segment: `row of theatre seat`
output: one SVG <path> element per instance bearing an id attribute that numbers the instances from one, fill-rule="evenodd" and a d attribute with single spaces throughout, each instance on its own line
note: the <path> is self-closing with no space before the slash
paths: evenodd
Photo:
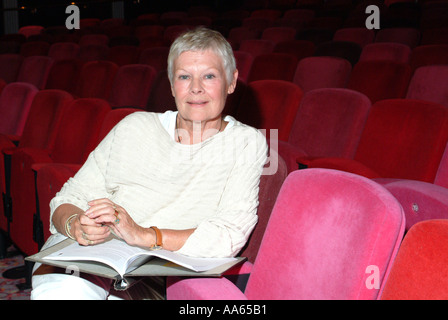
<path id="1" fill-rule="evenodd" d="M 405 230 L 409 230 L 421 220 L 446 219 L 448 195 L 446 187 L 447 157 L 445 150 L 448 139 L 448 107 L 432 102 L 413 99 L 385 99 L 372 104 L 363 93 L 344 88 L 322 88 L 303 93 L 298 86 L 288 82 L 276 80 L 260 80 L 252 83 L 240 102 L 248 108 L 247 120 L 242 115 L 238 119 L 244 122 L 261 121 L 257 127 L 264 129 L 278 129 L 279 143 L 271 138 L 270 166 L 279 165 L 274 175 L 262 175 L 260 187 L 259 223 L 242 255 L 247 256 L 250 262 L 256 261 L 261 242 L 280 189 L 285 188 L 284 181 L 289 174 L 292 180 L 301 179 L 303 171 L 316 177 L 334 175 L 320 168 L 337 169 L 338 179 L 350 179 L 344 187 L 336 182 L 350 208 L 364 213 L 365 207 L 359 208 L 354 205 L 364 205 L 365 196 L 354 197 L 349 184 L 363 176 L 359 183 L 369 185 L 373 181 L 378 193 L 391 192 L 400 209 L 384 208 L 385 212 L 394 211 L 404 214 L 396 229 L 395 246 Z M 5 134 L 1 135 L 2 163 L 2 190 L 4 206 L 0 215 L 0 228 L 26 256 L 35 253 L 49 235 L 49 201 L 68 178 L 74 175 L 94 147 L 117 122 L 130 113 L 142 109 L 124 108 L 112 108 L 107 101 L 95 98 L 73 98 L 69 93 L 59 90 L 35 90 L 27 119 L 20 137 Z M 296 191 L 285 191 L 287 199 L 301 199 L 303 185 Z M 315 187 L 321 192 L 331 183 Z M 367 225 L 376 220 L 366 216 Z M 297 170 L 299 163 L 309 169 Z M 348 214 L 344 205 L 339 214 Z M 388 246 L 389 260 L 394 257 Z M 276 162 L 276 150 L 280 156 Z M 294 204 L 295 208 L 307 208 Z M 298 221 L 294 225 L 300 226 L 302 222 Z M 332 193 L 326 193 L 329 200 Z"/>
<path id="2" fill-rule="evenodd" d="M 446 95 L 443 90 L 446 82 L 446 66 L 448 62 L 448 45 L 432 45 L 415 47 L 412 52 L 408 46 L 397 43 L 374 43 L 365 46 L 359 56 L 359 61 L 350 63 L 348 59 L 331 55 L 309 56 L 299 59 L 292 54 L 276 52 L 259 54 L 254 58 L 249 49 L 235 51 L 240 81 L 239 90 L 244 92 L 244 87 L 254 81 L 268 79 L 284 80 L 296 84 L 305 92 L 316 88 L 329 87 L 347 88 L 364 93 L 373 102 L 389 98 L 419 98 L 446 104 Z M 82 98 L 100 98 L 109 101 L 113 107 L 135 107 L 154 111 L 163 108 L 174 108 L 173 101 L 170 92 L 170 87 L 166 73 L 166 60 L 169 48 L 152 48 L 146 50 L 148 59 L 145 63 L 118 65 L 112 61 L 102 60 L 83 62 L 78 59 L 55 60 L 47 56 L 30 56 L 25 58 L 17 54 L 0 54 L 0 78 L 3 86 L 11 82 L 28 82 L 40 89 L 60 89 Z M 297 40 L 296 44 L 300 42 L 300 50 L 308 48 L 306 43 Z M 248 40 L 253 44 L 260 40 Z"/>
<path id="3" fill-rule="evenodd" d="M 244 295 L 225 279 L 191 279 L 169 278 L 167 284 L 167 299 L 247 298 L 252 299 L 306 299 L 447 298 L 444 273 L 447 258 L 444 250 L 448 232 L 446 220 L 448 200 L 447 179 L 448 106 L 441 101 L 431 101 L 436 95 L 442 96 L 447 87 L 429 82 L 435 78 L 446 81 L 446 66 L 432 65 L 422 67 L 409 74 L 412 83 L 421 72 L 424 76 L 413 96 L 409 93 L 414 85 L 406 85 L 406 96 L 370 98 L 368 93 L 346 87 L 304 89 L 293 82 L 275 79 L 240 81 L 240 91 L 231 96 L 227 111 L 241 121 L 267 131 L 271 148 L 269 165 L 275 165 L 278 150 L 278 168 L 273 175 L 263 175 L 260 184 L 259 222 L 242 254 L 249 262 L 229 273 L 251 273 Z M 82 97 L 64 90 L 41 88 L 22 82 L 12 82 L 4 87 L 0 97 L 1 115 L 8 115 L 12 109 L 3 109 L 9 90 L 12 86 L 29 110 L 14 132 L 1 128 L 1 188 L 4 203 L 0 210 L 0 229 L 26 256 L 35 253 L 49 235 L 49 202 L 65 181 L 76 172 L 94 147 L 117 122 L 129 113 L 149 108 L 125 108 L 114 106 L 109 99 Z M 367 285 L 367 278 L 377 266 L 379 287 Z M 410 268 L 415 272 L 412 285 L 407 281 Z M 278 143 L 271 137 L 273 129 L 278 130 Z M 282 263 L 285 269 L 272 273 L 279 268 Z"/>

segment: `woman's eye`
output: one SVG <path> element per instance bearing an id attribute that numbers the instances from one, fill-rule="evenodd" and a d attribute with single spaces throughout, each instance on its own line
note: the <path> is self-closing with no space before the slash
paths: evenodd
<path id="1" fill-rule="evenodd" d="M 187 75 L 179 75 L 178 78 L 180 80 L 185 80 L 189 79 L 189 76 Z"/>
<path id="2" fill-rule="evenodd" d="M 205 79 L 213 79 L 216 77 L 212 74 L 207 74 L 206 76 L 205 74 Z"/>

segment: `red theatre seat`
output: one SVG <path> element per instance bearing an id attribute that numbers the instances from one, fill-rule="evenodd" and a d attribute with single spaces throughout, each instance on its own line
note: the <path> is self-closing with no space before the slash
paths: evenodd
<path id="1" fill-rule="evenodd" d="M 100 132 L 100 127 L 97 123 L 102 123 L 105 116 L 110 109 L 110 105 L 105 100 L 90 98 L 77 99 L 68 105 L 61 122 L 53 148 L 49 150 L 30 148 L 21 148 L 11 155 L 11 191 L 12 205 L 11 240 L 21 251 L 28 255 L 37 252 L 39 245 L 33 241 L 33 216 L 36 210 L 35 181 L 32 165 L 39 163 L 76 163 L 80 164 L 84 162 L 97 143 Z"/>

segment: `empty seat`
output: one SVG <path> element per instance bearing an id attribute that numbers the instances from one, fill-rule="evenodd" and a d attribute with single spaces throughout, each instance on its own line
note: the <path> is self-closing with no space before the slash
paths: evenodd
<path id="1" fill-rule="evenodd" d="M 15 82 L 19 73 L 20 69 L 20 67 L 23 61 L 23 57 L 21 55 L 17 54 L 0 54 L 0 79 L 2 79 L 6 82 L 8 83 Z"/>
<path id="2" fill-rule="evenodd" d="M 418 180 L 433 183 L 448 140 L 448 110 L 445 106 L 424 100 L 402 99 L 389 99 L 379 101 L 373 104 L 359 142 L 354 159 L 328 158 L 310 160 L 309 167 L 323 167 L 349 171 L 371 178 L 384 178 Z"/>
<path id="3" fill-rule="evenodd" d="M 420 43 L 420 45 L 444 44 L 448 44 L 448 26 L 445 27 L 435 28 L 426 29 L 422 30 L 422 35 Z"/>
<path id="4" fill-rule="evenodd" d="M 135 46 L 129 45 L 118 45 L 109 48 L 107 59 L 109 61 L 111 61 L 120 66 L 137 63 L 140 52 L 139 48 Z"/>
<path id="5" fill-rule="evenodd" d="M 255 57 L 254 58 L 249 75 L 247 79 L 247 82 L 270 79 L 273 80 L 277 80 L 292 81 L 294 76 L 298 61 L 296 57 L 292 55 L 283 53 L 270 53 L 266 54 L 261 54 Z"/>
<path id="6" fill-rule="evenodd" d="M 109 37 L 107 35 L 103 34 L 86 34 L 80 37 L 78 44 L 81 46 L 90 45 L 102 44 L 107 46 L 109 41 Z"/>
<path id="7" fill-rule="evenodd" d="M 235 27 L 231 29 L 230 30 L 227 39 L 231 45 L 234 50 L 239 50 L 242 41 L 244 40 L 248 40 L 259 39 L 260 37 L 260 33 L 256 30 L 251 29 L 248 27 L 243 27 L 239 26 L 241 27 Z"/>
<path id="8" fill-rule="evenodd" d="M 25 57 L 37 55 L 46 56 L 48 53 L 50 45 L 48 42 L 44 41 L 30 41 L 22 44 L 20 50 L 20 54 Z"/>
<path id="9" fill-rule="evenodd" d="M 271 27 L 269 28 L 264 29 L 261 35 L 261 39 L 269 40 L 275 43 L 276 44 L 283 41 L 290 41 L 295 39 L 296 31 L 297 30 L 291 27 Z"/>
<path id="10" fill-rule="evenodd" d="M 238 50 L 250 53 L 254 58 L 255 59 L 258 55 L 263 54 L 272 53 L 275 45 L 272 41 L 268 40 L 258 39 L 246 39 L 241 41 L 240 45 Z"/>
<path id="11" fill-rule="evenodd" d="M 242 26 L 245 27 L 252 29 L 260 34 L 264 31 L 263 30 L 272 26 L 273 26 L 273 20 L 267 18 L 261 17 L 255 17 L 249 16 L 251 17 L 244 18 L 242 21 Z"/>
<path id="12" fill-rule="evenodd" d="M 255 262 L 253 266 L 244 293 L 225 278 L 167 278 L 167 299 L 273 299 L 277 300 L 294 299 L 377 299 L 381 293 L 402 239 L 404 230 L 404 218 L 401 206 L 389 192 L 379 185 L 366 178 L 340 171 L 321 169 L 298 170 L 290 174 L 283 184 L 272 212 Z M 372 270 L 378 274 L 372 282 Z M 272 272 L 281 265 L 282 272 Z"/>
<path id="13" fill-rule="evenodd" d="M 422 66 L 415 70 L 408 87 L 406 98 L 423 100 L 436 102 L 440 104 L 445 105 L 448 109 L 448 64 L 446 65 L 434 65 Z"/>
<path id="14" fill-rule="evenodd" d="M 300 29 L 297 35 L 297 39 L 301 40 L 305 40 L 312 41 L 316 46 L 323 42 L 327 42 L 332 40 L 334 35 L 334 30 L 322 28 L 305 28 L 301 30 Z"/>
<path id="15" fill-rule="evenodd" d="M 190 26 L 181 24 L 177 24 L 179 25 L 172 25 L 168 26 L 165 28 L 163 36 L 164 42 L 166 46 L 170 46 L 175 39 L 181 34 L 192 28 Z"/>
<path id="16" fill-rule="evenodd" d="M 412 50 L 411 57 L 411 66 L 413 72 L 419 67 L 429 65 L 444 64 L 448 64 L 448 44 L 442 44 L 440 45 L 424 45 L 416 47 Z"/>
<path id="17" fill-rule="evenodd" d="M 78 57 L 79 51 L 80 49 L 78 44 L 73 42 L 58 42 L 52 44 L 49 49 L 48 56 L 52 58 L 56 61 L 59 60 L 74 59 Z"/>
<path id="18" fill-rule="evenodd" d="M 370 100 L 364 95 L 358 92 L 352 90 L 340 88 L 326 88 L 322 89 L 316 89 L 305 93 L 295 118 L 288 141 L 279 141 L 279 153 L 284 158 L 288 168 L 288 172 L 299 169 L 296 159 L 299 157 L 334 157 L 353 158 L 368 115 L 370 110 L 371 104 Z"/>
<path id="19" fill-rule="evenodd" d="M 10 163 L 9 155 L 17 149 L 16 144 L 21 148 L 34 148 L 47 149 L 52 148 L 55 140 L 58 127 L 64 111 L 67 104 L 73 100 L 72 96 L 66 92 L 58 90 L 40 90 L 34 97 L 24 128 L 23 132 L 18 141 L 11 140 L 7 135 L 0 135 L 0 170 L 0 189 L 2 196 L 4 205 L 0 207 L 0 229 L 8 232 L 8 219 L 11 215 L 10 186 L 10 178 L 11 174 L 9 165 L 5 165 L 5 158 L 8 158 L 7 163 Z"/>
<path id="20" fill-rule="evenodd" d="M 236 64 L 238 71 L 238 77 L 244 81 L 245 82 L 247 82 L 249 76 L 253 61 L 253 57 L 249 52 L 241 51 L 233 51 L 236 62 Z"/>
<path id="21" fill-rule="evenodd" d="M 410 47 L 404 44 L 397 43 L 391 42 L 379 42 L 375 43 L 367 44 L 363 49 L 360 56 L 359 61 L 385 60 L 390 61 L 394 61 L 400 63 L 410 63 L 411 51 Z"/>
<path id="22" fill-rule="evenodd" d="M 29 111 L 34 98 L 38 90 L 34 85 L 28 83 L 14 82 L 4 87 L 0 96 L 0 114 L 2 115 L 0 118 L 0 134 L 3 134 L 19 136 L 22 134 Z"/>
<path id="23" fill-rule="evenodd" d="M 365 28 L 341 28 L 336 31 L 333 37 L 333 41 L 345 41 L 357 43 L 362 49 L 364 46 L 373 42 L 375 37 L 375 31 Z"/>
<path id="24" fill-rule="evenodd" d="M 299 61 L 294 75 L 293 82 L 299 86 L 305 92 L 315 89 L 322 88 L 344 88 L 347 86 L 350 76 L 352 68 L 350 62 L 345 59 L 336 57 L 325 57 L 307 57 Z"/>
<path id="25" fill-rule="evenodd" d="M 171 85 L 168 78 L 166 69 L 157 73 L 152 86 L 151 91 L 146 108 L 147 111 L 154 112 L 164 112 L 168 110 L 177 110 L 176 105 L 171 89 Z"/>
<path id="26" fill-rule="evenodd" d="M 91 99 L 77 99 L 68 105 L 61 121 L 55 142 L 51 150 L 28 148 L 21 148 L 11 154 L 11 182 L 12 216 L 10 233 L 12 242 L 23 252 L 28 255 L 38 252 L 39 247 L 33 239 L 33 215 L 36 211 L 35 184 L 34 173 L 31 167 L 35 164 L 52 163 L 73 163 L 82 164 L 96 145 L 100 132 L 101 127 L 97 124 L 102 122 L 110 108 L 109 104 L 105 100 L 89 98 Z"/>
<path id="27" fill-rule="evenodd" d="M 276 44 L 273 50 L 274 53 L 285 53 L 293 55 L 300 61 L 303 58 L 308 57 L 313 55 L 315 50 L 315 46 L 313 42 L 305 40 L 293 40 L 289 41 L 284 41 L 276 43 Z"/>
<path id="28" fill-rule="evenodd" d="M 353 67 L 347 88 L 359 91 L 368 96 L 370 100 L 374 103 L 380 100 L 395 98 L 405 98 L 411 75 L 411 68 L 409 64 L 390 61 L 360 61 Z"/>
<path id="29" fill-rule="evenodd" d="M 448 299 L 448 276 L 446 266 L 448 262 L 448 256 L 446 248 L 448 244 L 448 222 L 445 220 L 433 220 L 421 222 L 415 225 L 408 231 L 402 243 L 392 267 L 384 289 L 381 296 L 381 300 L 444 300 Z"/>
<path id="30" fill-rule="evenodd" d="M 66 91 L 72 94 L 76 94 L 76 88 L 78 81 L 83 62 L 77 59 L 67 59 L 65 60 L 56 60 L 53 64 L 50 70 L 47 80 L 45 88 L 48 89 L 57 89 Z"/>
<path id="31" fill-rule="evenodd" d="M 75 95 L 82 98 L 98 98 L 108 100 L 110 96 L 113 82 L 116 74 L 118 70 L 118 66 L 114 63 L 109 61 L 89 61 L 82 66 L 75 91 Z"/>
<path id="32" fill-rule="evenodd" d="M 109 48 L 107 45 L 101 44 L 89 44 L 91 45 L 86 45 L 80 46 L 79 55 L 78 53 L 78 58 L 83 61 L 91 61 L 102 60 L 106 60 L 109 52 Z"/>
<path id="33" fill-rule="evenodd" d="M 34 35 L 40 34 L 44 29 L 44 27 L 39 25 L 30 25 L 26 26 L 23 26 L 19 28 L 18 33 L 23 35 L 28 38 L 29 36 Z"/>
<path id="34" fill-rule="evenodd" d="M 409 46 L 411 49 L 419 45 L 421 35 L 420 30 L 413 28 L 385 28 L 378 30 L 375 38 L 375 42 L 390 42 L 401 43 Z"/>
<path id="35" fill-rule="evenodd" d="M 117 72 L 112 85 L 109 101 L 112 107 L 112 108 L 125 107 L 131 107 L 144 109 L 146 107 L 156 73 L 155 69 L 149 65 L 135 64 L 128 65 L 125 65 L 120 67 Z"/>
<path id="36" fill-rule="evenodd" d="M 244 123 L 252 126 L 256 128 L 266 130 L 267 136 L 269 136 L 270 130 L 278 130 L 278 140 L 287 141 L 298 109 L 303 95 L 302 90 L 296 85 L 288 81 L 276 80 L 260 80 L 249 83 L 238 108 L 236 118 Z"/>
<path id="37" fill-rule="evenodd" d="M 346 41 L 337 41 L 331 40 L 333 41 L 323 42 L 316 46 L 315 53 L 314 51 L 314 56 L 333 56 L 343 58 L 350 62 L 354 66 L 358 62 L 362 49 L 360 45 L 354 42 Z"/>
<path id="38" fill-rule="evenodd" d="M 24 59 L 21 65 L 17 79 L 18 82 L 26 82 L 34 85 L 40 90 L 45 88 L 46 82 L 52 65 L 54 60 L 52 58 L 45 56 L 32 56 L 24 58 Z"/>
<path id="39" fill-rule="evenodd" d="M 167 62 L 169 51 L 169 47 L 153 47 L 151 48 L 147 48 L 142 51 L 138 59 L 138 64 L 146 64 L 151 66 L 158 72 L 162 71 L 167 69 Z"/>

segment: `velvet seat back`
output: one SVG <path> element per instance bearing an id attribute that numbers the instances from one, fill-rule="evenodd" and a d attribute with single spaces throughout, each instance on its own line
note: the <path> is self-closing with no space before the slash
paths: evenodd
<path id="1" fill-rule="evenodd" d="M 411 79 L 408 89 L 406 98 L 411 99 L 418 99 L 440 103 L 448 108 L 448 65 L 431 65 L 429 66 L 422 66 L 416 70 Z"/>
<path id="2" fill-rule="evenodd" d="M 397 201 L 386 189 L 366 178 L 340 171 L 324 169 L 307 169 L 293 172 L 286 179 L 279 194 L 264 236 L 261 246 L 245 291 L 247 299 L 376 299 L 382 288 L 389 271 L 389 265 L 395 256 L 404 231 L 404 217 L 402 208 Z"/>
<path id="3" fill-rule="evenodd" d="M 374 170 L 382 177 L 408 179 L 430 182 L 434 181 L 448 138 L 448 109 L 442 105 L 427 101 L 407 99 L 391 99 L 380 101 L 373 105 L 356 152 L 355 160 Z"/>
<path id="4" fill-rule="evenodd" d="M 415 225 L 409 230 L 404 239 L 393 265 L 387 282 L 381 297 L 382 300 L 448 300 L 448 251 L 446 250 L 448 243 L 448 220 L 431 220 L 421 222 Z"/>
<path id="5" fill-rule="evenodd" d="M 300 60 L 297 66 L 293 80 L 293 82 L 299 86 L 305 92 L 316 89 L 323 88 L 345 88 L 349 80 L 352 68 L 351 64 L 346 59 L 335 57 L 316 57 L 307 57 Z"/>
<path id="6" fill-rule="evenodd" d="M 114 79 L 118 70 L 118 66 L 114 63 L 109 61 L 89 61 L 82 66 L 75 91 L 75 95 L 81 98 L 98 98 L 108 100 L 110 96 Z"/>
<path id="7" fill-rule="evenodd" d="M 112 108 L 125 107 L 134 107 L 144 109 L 146 106 L 156 74 L 156 72 L 154 68 L 148 65 L 138 64 L 134 64 L 130 65 L 121 66 L 118 70 L 113 82 L 111 92 L 109 99 Z"/>
<path id="8" fill-rule="evenodd" d="M 53 162 L 68 163 L 77 163 L 82 164 L 98 142 L 98 138 L 101 130 L 101 125 L 106 115 L 110 110 L 110 104 L 101 99 L 89 98 L 81 98 L 73 101 L 69 106 L 64 117 L 61 121 L 60 129 L 53 148 L 50 155 Z M 90 128 L 85 131 L 85 127 Z"/>
<path id="9" fill-rule="evenodd" d="M 340 88 L 325 88 L 310 91 L 304 95 L 302 102 L 295 119 L 288 142 L 292 145 L 299 147 L 305 151 L 309 156 L 316 157 L 336 157 L 353 158 L 371 106 L 370 100 L 364 95 L 358 92 L 352 90 Z"/>
<path id="10" fill-rule="evenodd" d="M 260 80 L 249 83 L 238 107 L 236 118 L 240 121 L 259 129 L 264 129 L 268 131 L 271 129 L 278 129 L 278 140 L 287 141 L 298 109 L 303 95 L 302 90 L 296 85 L 288 81 L 276 80 Z"/>
<path id="11" fill-rule="evenodd" d="M 400 63 L 393 61 L 360 61 L 353 67 L 347 88 L 361 92 L 368 96 L 372 103 L 374 103 L 380 100 L 396 98 L 404 98 L 406 94 L 411 75 L 411 67 L 406 63 Z"/>
<path id="12" fill-rule="evenodd" d="M 295 70 L 297 66 L 298 60 L 295 56 L 290 54 L 284 53 L 268 53 L 266 54 L 261 54 L 255 57 L 254 58 L 248 78 L 246 82 L 251 82 L 259 80 L 264 80 L 268 79 L 277 80 L 292 81 L 294 76 Z"/>
<path id="13" fill-rule="evenodd" d="M 18 82 L 14 82 L 5 86 L 0 97 L 0 134 L 8 134 L 20 136 L 23 132 L 26 120 L 34 98 L 38 90 L 35 86 L 29 83 Z"/>

